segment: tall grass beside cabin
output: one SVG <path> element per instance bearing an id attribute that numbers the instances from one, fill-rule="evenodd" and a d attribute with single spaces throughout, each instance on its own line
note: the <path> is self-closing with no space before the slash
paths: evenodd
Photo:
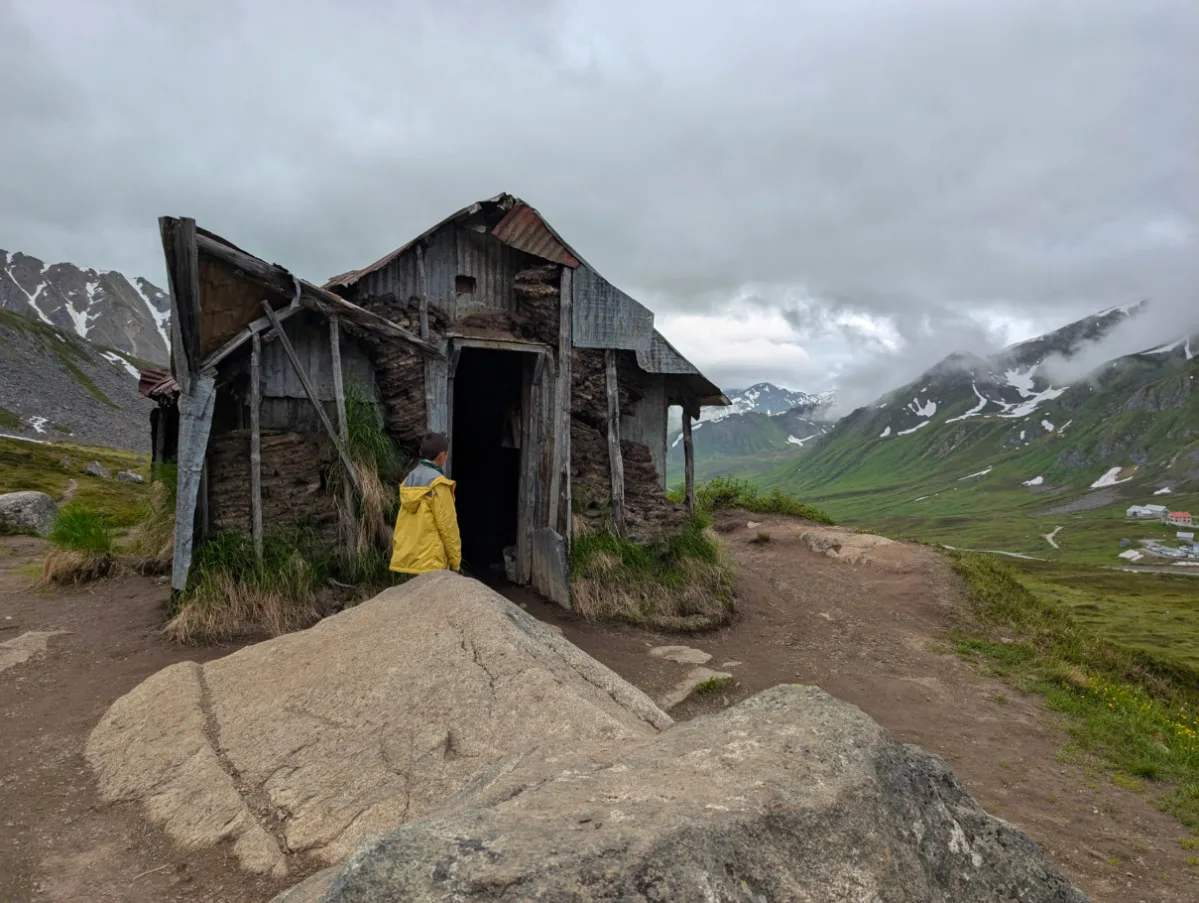
<path id="1" fill-rule="evenodd" d="M 1050 708 L 1064 714 L 1075 754 L 1102 764 L 1122 780 L 1155 789 L 1160 808 L 1177 816 L 1190 829 L 1199 833 L 1199 672 L 1183 663 L 1142 650 L 1126 648 L 1101 637 L 1084 626 L 1065 608 L 1029 590 L 1012 567 L 983 554 L 951 553 L 950 560 L 967 585 L 971 607 L 968 620 L 955 633 L 957 652 L 1025 691 L 1042 694 Z M 1158 579 L 1147 574 L 1141 580 Z"/>
<path id="2" fill-rule="evenodd" d="M 115 536 L 113 526 L 107 516 L 83 503 L 73 502 L 60 509 L 49 538 L 52 547 L 44 560 L 41 580 L 42 584 L 78 584 L 108 576 L 115 568 Z"/>
<path id="3" fill-rule="evenodd" d="M 252 540 L 240 531 L 229 530 L 219 533 L 197 548 L 187 587 L 164 631 L 173 639 L 184 644 L 215 643 L 276 636 L 307 627 L 318 620 L 317 591 L 329 575 L 327 562 L 316 550 L 316 542 L 303 532 L 273 532 L 264 537 L 262 561 L 258 560 Z"/>
<path id="4" fill-rule="evenodd" d="M 342 542 L 348 558 L 359 559 L 359 566 L 374 560 L 369 551 L 381 549 L 389 544 L 391 527 L 398 512 L 398 494 L 395 488 L 408 461 L 385 431 L 382 413 L 372 392 L 354 380 L 346 388 L 347 440 L 348 451 L 359 477 L 360 491 L 354 493 L 351 509 L 347 511 L 344 487 L 349 478 L 339 458 L 333 463 L 332 474 L 342 528 Z"/>
<path id="5" fill-rule="evenodd" d="M 572 601 L 575 611 L 588 620 L 616 620 L 665 630 L 701 630 L 717 627 L 730 621 L 734 608 L 732 572 L 706 517 L 697 515 L 680 534 L 650 543 L 636 543 L 607 531 L 577 536 L 572 543 L 570 564 Z"/>
<path id="6" fill-rule="evenodd" d="M 176 507 L 177 473 L 176 465 L 171 462 L 155 465 L 148 497 L 128 539 L 128 551 L 133 569 L 144 575 L 164 574 L 170 571 L 174 550 L 174 534 Z"/>

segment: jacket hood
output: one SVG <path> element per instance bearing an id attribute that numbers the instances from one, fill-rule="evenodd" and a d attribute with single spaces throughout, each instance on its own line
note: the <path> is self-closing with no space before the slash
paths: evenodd
<path id="1" fill-rule="evenodd" d="M 439 485 L 444 485 L 453 493 L 456 486 L 455 482 L 445 477 L 439 470 L 420 463 L 416 468 L 411 471 L 400 486 L 400 509 L 410 513 L 415 512 L 424 498 L 428 495 Z"/>

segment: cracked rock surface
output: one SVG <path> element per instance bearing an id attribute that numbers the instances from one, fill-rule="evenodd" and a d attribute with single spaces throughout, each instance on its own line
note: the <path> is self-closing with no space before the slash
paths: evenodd
<path id="1" fill-rule="evenodd" d="M 203 665 L 183 663 L 164 669 L 115 702 L 90 736 L 86 752 L 106 800 L 135 801 L 181 845 L 200 848 L 228 841 L 242 867 L 255 872 L 286 873 L 297 854 L 329 864 L 345 860 L 363 839 L 441 810 L 451 796 L 501 764 L 531 757 L 548 762 L 581 744 L 602 746 L 654 736 L 672 721 L 637 689 L 481 583 L 440 571 L 391 589 L 308 630 L 264 642 Z"/>
<path id="2" fill-rule="evenodd" d="M 471 900 L 510 903 L 526 901 L 724 903 L 1086 903 L 1086 898 L 1049 865 L 1038 846 L 1022 832 L 983 811 L 937 758 L 897 741 L 861 711 L 814 688 L 784 684 L 719 713 L 678 724 L 661 734 L 614 744 L 584 744 L 559 757 L 526 756 L 486 774 L 432 815 L 366 841 L 342 867 L 321 872 L 276 898 L 275 903 L 427 903 Z"/>

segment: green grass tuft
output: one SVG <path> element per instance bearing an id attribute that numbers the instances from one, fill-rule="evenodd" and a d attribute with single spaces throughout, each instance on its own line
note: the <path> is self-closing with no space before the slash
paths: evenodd
<path id="1" fill-rule="evenodd" d="M 4 408 L 0 407 L 0 428 L 11 429 L 19 429 L 21 426 L 21 417 L 15 413 Z"/>
<path id="2" fill-rule="evenodd" d="M 84 503 L 72 502 L 60 510 L 49 538 L 51 543 L 58 548 L 92 554 L 110 554 L 115 546 L 114 532 L 108 516 L 95 510 Z"/>

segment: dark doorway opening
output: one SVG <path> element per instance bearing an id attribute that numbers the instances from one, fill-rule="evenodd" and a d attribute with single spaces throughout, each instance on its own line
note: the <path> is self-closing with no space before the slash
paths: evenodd
<path id="1" fill-rule="evenodd" d="M 462 350 L 454 377 L 451 476 L 457 483 L 456 499 L 463 550 L 464 569 L 477 579 L 504 578 L 504 550 L 517 544 L 521 462 L 521 415 L 523 408 L 523 376 L 526 355 L 517 352 L 469 348 Z"/>

